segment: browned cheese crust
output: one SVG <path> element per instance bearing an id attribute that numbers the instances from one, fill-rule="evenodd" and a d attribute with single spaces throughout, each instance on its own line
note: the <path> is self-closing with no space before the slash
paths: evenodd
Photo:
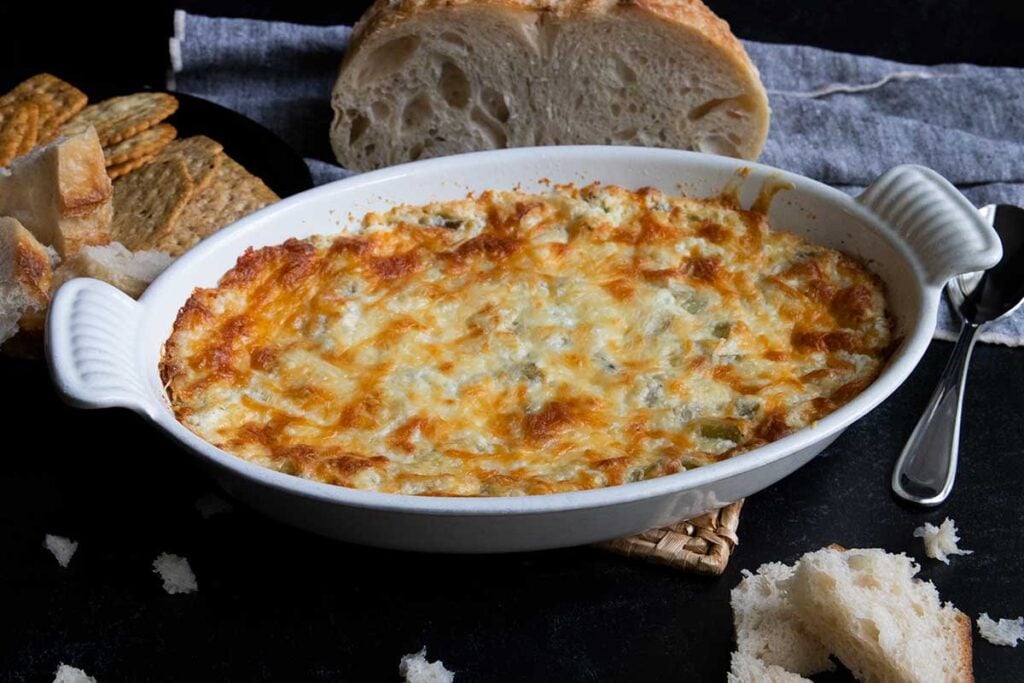
<path id="1" fill-rule="evenodd" d="M 597 185 L 584 188 L 561 187 L 547 195 L 492 191 L 475 198 L 368 215 L 353 233 L 320 237 L 247 252 L 214 288 L 197 290 L 182 308 L 165 347 L 161 370 L 177 419 L 207 441 L 257 464 L 320 481 L 383 492 L 435 495 L 520 495 L 589 489 L 653 478 L 728 458 L 812 424 L 858 395 L 878 375 L 893 340 L 881 283 L 856 259 L 770 228 L 762 212 L 738 209 L 730 199 L 698 200 Z"/>

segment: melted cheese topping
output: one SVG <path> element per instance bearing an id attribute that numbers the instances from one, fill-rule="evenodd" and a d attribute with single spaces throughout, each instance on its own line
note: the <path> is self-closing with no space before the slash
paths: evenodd
<path id="1" fill-rule="evenodd" d="M 696 200 L 597 185 L 579 189 L 563 186 L 546 195 L 491 191 L 476 198 L 368 215 L 355 233 L 297 241 L 245 253 L 215 288 L 197 290 L 181 310 L 160 365 L 177 418 L 200 437 L 251 462 L 308 478 L 356 488 L 408 494 L 480 496 L 534 494 L 594 488 L 651 478 L 714 462 L 804 427 L 854 397 L 875 378 L 890 346 L 890 326 L 880 283 L 861 264 L 842 254 L 769 229 L 761 212 L 739 210 L 730 199 Z"/>

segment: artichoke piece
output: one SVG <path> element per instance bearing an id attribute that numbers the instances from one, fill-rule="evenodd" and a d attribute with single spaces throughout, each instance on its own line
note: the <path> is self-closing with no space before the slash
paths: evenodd
<path id="1" fill-rule="evenodd" d="M 700 421 L 698 430 L 701 437 L 709 439 L 726 440 L 737 444 L 743 442 L 745 438 L 744 429 L 744 422 L 737 420 L 733 420 L 725 418 L 717 419 L 712 418 Z"/>

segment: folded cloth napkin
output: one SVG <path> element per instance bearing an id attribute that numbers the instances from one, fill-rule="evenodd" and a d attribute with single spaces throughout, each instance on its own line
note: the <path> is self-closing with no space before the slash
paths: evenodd
<path id="1" fill-rule="evenodd" d="M 761 72 L 773 109 L 771 129 L 761 162 L 809 176 L 855 194 L 893 165 L 915 162 L 935 169 L 959 187 L 977 206 L 995 202 L 1024 205 L 1024 86 L 1024 69 L 988 67 L 960 64 L 924 67 L 803 46 L 744 42 L 747 50 Z M 170 42 L 171 64 L 168 88 L 204 97 L 247 115 L 276 132 L 304 156 L 318 185 L 351 174 L 334 163 L 328 140 L 330 91 L 352 28 L 345 26 L 318 27 L 244 19 L 210 18 L 176 11 L 174 36 Z M 1015 346 L 1024 345 L 1024 310 L 987 328 L 980 340 Z M 953 339 L 959 326 L 949 308 L 941 306 L 936 338 Z"/>

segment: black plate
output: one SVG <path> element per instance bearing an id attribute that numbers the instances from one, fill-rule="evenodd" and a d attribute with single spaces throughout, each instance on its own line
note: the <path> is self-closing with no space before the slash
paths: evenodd
<path id="1" fill-rule="evenodd" d="M 179 109 L 168 120 L 178 131 L 178 137 L 205 135 L 221 143 L 226 153 L 252 173 L 258 176 L 281 197 L 286 197 L 313 187 L 311 175 L 302 157 L 273 132 L 256 122 L 232 110 L 201 98 L 180 93 L 172 93 L 180 103 Z"/>
<path id="2" fill-rule="evenodd" d="M 179 109 L 166 121 L 177 128 L 179 138 L 203 134 L 222 144 L 226 153 L 252 173 L 259 177 L 277 194 L 283 198 L 313 187 L 311 175 L 302 157 L 278 136 L 260 124 L 232 110 L 200 97 L 174 92 L 170 92 L 179 102 Z M 103 86 L 92 88 L 80 86 L 89 96 L 90 104 L 125 92 L 108 92 Z"/>

